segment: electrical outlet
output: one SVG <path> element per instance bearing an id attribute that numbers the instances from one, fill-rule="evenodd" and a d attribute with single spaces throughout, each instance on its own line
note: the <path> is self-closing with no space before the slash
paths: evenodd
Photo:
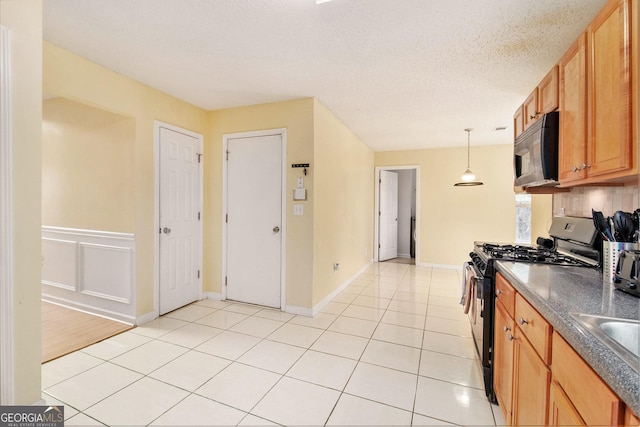
<path id="1" fill-rule="evenodd" d="M 303 215 L 303 205 L 299 204 L 295 204 L 294 207 L 294 215 L 299 216 Z"/>

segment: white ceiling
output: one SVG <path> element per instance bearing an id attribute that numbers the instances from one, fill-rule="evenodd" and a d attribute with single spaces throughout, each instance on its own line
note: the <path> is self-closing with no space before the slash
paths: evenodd
<path id="1" fill-rule="evenodd" d="M 512 143 L 512 114 L 595 15 L 606 0 L 335 0 L 318 5 L 315 0 L 44 0 L 44 39 L 117 72 L 200 107 L 210 110 L 314 96 L 374 150 L 414 149 L 466 145 L 466 128 L 472 127 L 471 145 Z M 497 126 L 507 126 L 507 130 L 495 132 Z"/>

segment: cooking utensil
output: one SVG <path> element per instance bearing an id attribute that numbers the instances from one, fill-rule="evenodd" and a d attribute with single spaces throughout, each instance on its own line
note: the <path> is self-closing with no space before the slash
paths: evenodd
<path id="1" fill-rule="evenodd" d="M 616 211 L 614 214 L 613 219 L 615 230 L 615 235 L 616 241 L 623 242 L 631 242 L 635 231 L 635 229 L 631 215 L 625 212 L 621 211 Z"/>
<path id="2" fill-rule="evenodd" d="M 633 242 L 638 242 L 640 235 L 640 209 L 637 209 L 631 214 L 635 230 L 633 238 Z"/>
<path id="3" fill-rule="evenodd" d="M 613 217 L 609 216 L 608 218 L 607 216 L 607 227 L 609 231 L 609 233 L 612 239 L 612 241 L 617 241 L 615 227 Z"/>
<path id="4" fill-rule="evenodd" d="M 592 215 L 595 227 L 597 231 L 601 234 L 604 239 L 608 241 L 612 241 L 613 239 L 608 229 L 608 224 L 602 212 L 592 209 Z"/>

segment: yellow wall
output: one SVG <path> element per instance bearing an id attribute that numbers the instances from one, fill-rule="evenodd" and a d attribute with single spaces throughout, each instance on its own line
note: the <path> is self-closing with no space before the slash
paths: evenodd
<path id="1" fill-rule="evenodd" d="M 553 215 L 553 197 L 550 193 L 549 195 L 541 194 L 537 195 L 535 194 L 531 196 L 531 236 L 532 244 L 535 244 L 537 237 L 549 237 L 548 233 Z"/>
<path id="2" fill-rule="evenodd" d="M 135 119 L 135 138 L 133 150 L 132 175 L 133 179 L 130 185 L 133 191 L 135 201 L 133 226 L 136 242 L 136 298 L 137 314 L 141 315 L 153 312 L 154 294 L 154 241 L 156 234 L 154 223 L 155 202 L 154 143 L 154 119 L 203 134 L 206 143 L 208 137 L 205 133 L 207 121 L 207 113 L 203 110 L 116 73 L 47 42 L 43 42 L 43 90 L 50 96 L 58 96 L 103 110 Z"/>
<path id="3" fill-rule="evenodd" d="M 466 167 L 467 156 L 466 147 L 380 152 L 375 153 L 375 166 L 420 165 L 420 200 L 419 235 L 416 243 L 419 247 L 420 258 L 416 263 L 459 267 L 467 258 L 475 240 L 513 242 L 515 233 L 515 199 L 513 187 L 513 171 L 504 165 L 511 165 L 513 148 L 509 145 L 476 146 L 471 148 L 471 168 L 484 185 L 472 187 L 453 187 Z"/>
<path id="4" fill-rule="evenodd" d="M 313 188 L 315 177 L 315 167 L 313 159 L 313 110 L 314 102 L 312 98 L 229 109 L 210 112 L 208 134 L 212 136 L 205 148 L 204 172 L 205 212 L 204 281 L 203 285 L 205 292 L 221 293 L 222 249 L 222 140 L 224 134 L 280 128 L 287 128 L 287 195 L 291 194 L 296 185 L 296 178 L 302 174 L 301 170 L 288 167 L 292 163 L 311 163 L 309 173 L 305 178 L 305 188 Z M 311 308 L 312 281 L 314 196 L 311 191 L 309 199 L 304 202 L 304 216 L 292 216 L 293 202 L 291 197 L 287 198 L 286 243 L 286 305 Z"/>
<path id="5" fill-rule="evenodd" d="M 315 184 L 313 190 L 315 205 L 314 213 L 313 304 L 315 305 L 355 274 L 372 259 L 374 207 L 374 153 L 325 107 L 319 102 L 315 100 L 314 117 L 314 166 Z M 339 262 L 340 268 L 335 272 L 332 265 Z"/>
<path id="6" fill-rule="evenodd" d="M 39 83 L 42 78 L 42 4 L 40 0 L 0 1 L 0 23 L 10 29 L 11 47 L 11 114 L 13 162 L 12 177 L 13 288 L 14 364 L 14 390 L 15 404 L 29 405 L 40 401 L 41 326 L 40 321 L 40 231 L 41 197 L 40 158 L 41 148 L 42 90 Z"/>
<path id="7" fill-rule="evenodd" d="M 210 132 L 213 136 L 205 149 L 205 260 L 204 291 L 221 293 L 222 249 L 222 138 L 226 134 L 280 128 L 287 129 L 287 147 L 286 278 L 286 306 L 310 309 L 365 265 L 372 258 L 373 194 L 373 152 L 314 98 L 296 100 L 210 112 Z M 303 177 L 309 200 L 294 202 L 304 206 L 304 216 L 294 216 L 292 194 L 298 177 Z M 302 169 L 288 167 L 293 163 L 309 163 L 308 175 L 304 175 Z M 340 262 L 340 269 L 333 273 L 333 262 Z"/>
<path id="8" fill-rule="evenodd" d="M 134 178 L 135 119 L 108 112 L 62 98 L 54 98 L 43 101 L 42 192 L 43 196 L 42 225 L 50 226 L 134 233 L 135 229 L 135 219 Z"/>

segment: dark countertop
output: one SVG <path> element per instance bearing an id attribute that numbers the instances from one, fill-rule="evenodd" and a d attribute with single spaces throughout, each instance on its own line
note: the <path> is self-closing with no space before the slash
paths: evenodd
<path id="1" fill-rule="evenodd" d="M 640 363 L 636 364 L 635 369 L 611 350 L 569 313 L 580 313 L 636 320 L 640 320 L 640 299 L 615 289 L 612 284 L 603 284 L 602 272 L 591 268 L 559 266 L 498 261 L 495 266 L 523 297 L 544 316 L 553 327 L 598 374 L 635 414 L 640 414 Z"/>

